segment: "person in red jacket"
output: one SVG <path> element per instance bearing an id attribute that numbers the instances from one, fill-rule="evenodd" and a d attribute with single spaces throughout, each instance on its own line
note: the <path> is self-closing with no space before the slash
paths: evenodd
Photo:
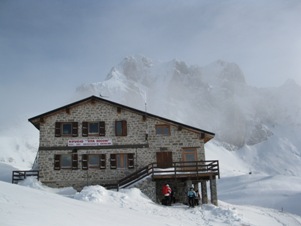
<path id="1" fill-rule="evenodd" d="M 162 192 L 164 196 L 164 200 L 163 204 L 170 206 L 171 204 L 171 196 L 172 190 L 168 184 L 165 184 L 162 189 Z"/>

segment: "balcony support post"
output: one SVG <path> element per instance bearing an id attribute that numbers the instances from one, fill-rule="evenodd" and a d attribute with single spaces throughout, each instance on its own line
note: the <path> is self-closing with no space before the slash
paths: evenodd
<path id="1" fill-rule="evenodd" d="M 211 176 L 210 179 L 210 185 L 211 199 L 211 203 L 217 206 L 218 206 L 217 191 L 216 177 L 215 176 Z"/>
<path id="2" fill-rule="evenodd" d="M 202 180 L 201 183 L 201 190 L 202 204 L 208 204 L 208 201 L 207 188 L 206 180 Z"/>

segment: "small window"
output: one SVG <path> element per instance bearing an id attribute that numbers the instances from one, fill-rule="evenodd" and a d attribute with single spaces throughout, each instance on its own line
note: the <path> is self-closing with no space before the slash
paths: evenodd
<path id="1" fill-rule="evenodd" d="M 92 134 L 98 134 L 99 132 L 99 123 L 97 122 L 92 122 L 88 124 L 88 127 L 89 135 Z"/>
<path id="2" fill-rule="evenodd" d="M 55 135 L 56 137 L 67 136 L 71 136 L 75 137 L 78 136 L 78 123 L 76 122 L 56 122 L 55 125 Z"/>
<path id="3" fill-rule="evenodd" d="M 120 121 L 115 121 L 115 135 L 118 136 L 127 136 L 127 122 L 126 120 L 122 120 Z"/>
<path id="4" fill-rule="evenodd" d="M 128 154 L 111 154 L 111 169 L 117 169 L 115 168 L 122 169 L 126 169 L 126 168 L 130 169 L 134 168 L 134 154 L 130 153 Z"/>
<path id="5" fill-rule="evenodd" d="M 105 136 L 105 122 L 103 121 L 99 121 L 101 122 L 83 122 L 82 125 L 82 136 Z"/>
<path id="6" fill-rule="evenodd" d="M 83 154 L 82 157 L 82 168 L 83 170 L 87 170 L 89 168 L 96 168 L 105 169 L 106 167 L 106 155 L 104 154 L 96 155 L 98 154 L 90 154 L 92 155 L 87 154 Z"/>
<path id="7" fill-rule="evenodd" d="M 168 125 L 156 125 L 156 134 L 159 135 L 168 135 L 166 136 L 170 135 L 170 126 Z"/>
<path id="8" fill-rule="evenodd" d="M 63 154 L 59 155 L 55 155 L 54 158 L 54 168 L 55 170 L 66 169 L 77 169 L 78 167 L 78 161 L 77 154 Z"/>
<path id="9" fill-rule="evenodd" d="M 127 154 L 117 154 L 116 156 L 117 164 L 117 168 L 127 168 L 128 165 L 127 162 L 128 157 L 127 159 Z"/>
<path id="10" fill-rule="evenodd" d="M 72 166 L 72 156 L 70 155 L 61 155 L 61 168 L 71 168 Z"/>
<path id="11" fill-rule="evenodd" d="M 62 135 L 71 135 L 72 133 L 72 123 L 62 123 Z"/>
<path id="12" fill-rule="evenodd" d="M 99 168 L 100 162 L 100 160 L 99 155 L 89 155 L 88 158 L 88 167 L 91 168 Z"/>

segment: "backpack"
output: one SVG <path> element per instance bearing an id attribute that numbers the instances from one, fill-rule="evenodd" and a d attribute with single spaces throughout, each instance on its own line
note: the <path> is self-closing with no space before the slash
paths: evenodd
<path id="1" fill-rule="evenodd" d="M 189 191 L 188 193 L 188 197 L 195 197 L 195 193 L 193 191 Z"/>

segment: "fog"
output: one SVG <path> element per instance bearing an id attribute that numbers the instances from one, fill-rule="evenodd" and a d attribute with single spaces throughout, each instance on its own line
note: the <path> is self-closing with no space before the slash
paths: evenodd
<path id="1" fill-rule="evenodd" d="M 90 1 L 76 0 L 72 1 L 16 0 L 16 1 L 0 1 L 0 77 L 1 127 L 18 118 L 23 121 L 69 102 L 77 86 L 82 84 L 103 81 L 113 66 L 117 64 L 127 55 L 140 54 L 163 62 L 175 59 L 182 60 L 191 65 L 205 65 L 219 59 L 237 63 L 243 71 L 248 84 L 258 87 L 276 87 L 282 85 L 289 77 L 301 83 L 301 70 L 299 62 L 301 58 L 301 31 L 299 27 L 301 19 L 301 2 L 297 0 L 286 1 L 282 0 L 244 1 L 233 0 L 225 1 L 198 1 L 194 0 L 184 1 L 142 1 L 138 0 L 126 1 Z"/>

